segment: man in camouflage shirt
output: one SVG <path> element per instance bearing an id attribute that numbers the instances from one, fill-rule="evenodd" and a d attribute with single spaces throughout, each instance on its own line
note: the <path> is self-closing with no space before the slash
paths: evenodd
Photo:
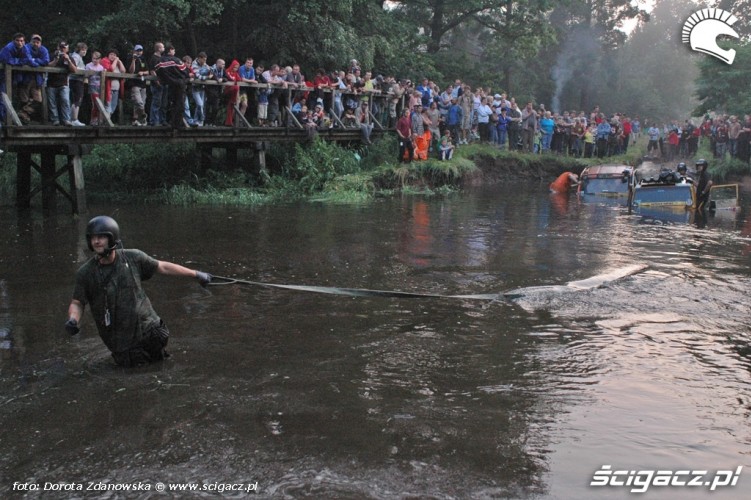
<path id="1" fill-rule="evenodd" d="M 154 310 L 142 287 L 142 281 L 150 279 L 155 273 L 177 276 L 196 277 L 203 287 L 211 282 L 212 275 L 169 262 L 156 260 L 139 250 L 122 248 L 119 236 L 119 227 L 112 217 L 99 216 L 92 219 L 87 226 L 86 237 L 88 248 L 97 254 L 78 269 L 76 276 L 76 283 L 65 327 L 72 336 L 80 331 L 79 325 L 85 306 L 89 304 L 100 336 L 111 352 L 117 364 L 124 367 L 136 366 L 161 360 L 168 356 L 165 350 L 169 336 L 167 327 Z"/>

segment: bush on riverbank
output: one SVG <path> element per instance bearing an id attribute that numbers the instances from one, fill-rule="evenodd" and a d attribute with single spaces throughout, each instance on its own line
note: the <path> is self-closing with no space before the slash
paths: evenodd
<path id="1" fill-rule="evenodd" d="M 345 146 L 318 140 L 308 144 L 276 144 L 267 153 L 267 170 L 261 172 L 252 151 L 240 152 L 236 166 L 222 168 L 223 158 L 215 158 L 217 167 L 201 173 L 195 147 L 188 145 L 163 146 L 149 145 L 140 146 L 112 145 L 95 147 L 83 160 L 88 199 L 95 202 L 113 201 L 150 202 L 180 205 L 195 204 L 220 204 L 249 205 L 301 199 L 321 200 L 331 202 L 360 202 L 378 195 L 388 195 L 396 191 L 427 194 L 451 192 L 465 186 L 502 182 L 535 180 L 539 182 L 549 182 L 564 171 L 580 172 L 585 166 L 603 163 L 600 159 L 581 159 L 557 155 L 532 155 L 500 150 L 490 145 L 473 144 L 458 147 L 452 161 L 441 161 L 433 157 L 429 160 L 404 164 L 396 162 L 397 140 L 391 133 L 367 146 L 360 144 Z M 0 159 L 0 191 L 7 205 L 15 200 L 15 154 L 5 154 Z M 741 162 L 726 159 L 726 162 L 710 162 L 713 175 L 720 177 L 741 172 L 748 173 L 748 167 Z M 626 155 L 604 159 L 608 163 L 638 164 L 647 143 L 637 142 Z M 38 174 L 33 172 L 33 185 L 39 184 Z"/>

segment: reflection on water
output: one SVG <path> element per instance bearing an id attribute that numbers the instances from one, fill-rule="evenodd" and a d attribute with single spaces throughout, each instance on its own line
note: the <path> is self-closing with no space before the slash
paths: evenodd
<path id="1" fill-rule="evenodd" d="M 126 372 L 113 366 L 87 314 L 80 338 L 68 338 L 62 329 L 75 271 L 87 254 L 81 221 L 3 211 L 0 253 L 0 398 L 2 434 L 1 491 L 9 492 L 13 482 L 259 482 L 259 496 L 278 498 L 398 498 L 408 496 L 444 498 L 594 498 L 628 496 L 627 489 L 589 488 L 594 473 L 607 463 L 625 469 L 732 469 L 751 466 L 751 416 L 749 303 L 751 226 L 743 212 L 709 218 L 702 229 L 689 220 L 653 224 L 619 206 L 550 197 L 546 187 L 512 187 L 439 198 L 394 198 L 351 207 L 298 204 L 251 209 L 135 207 L 97 207 L 118 218 L 126 246 L 222 275 L 267 282 L 453 294 L 497 293 L 520 287 L 560 285 L 633 264 L 648 263 L 648 270 L 593 289 L 535 295 L 493 302 L 339 297 L 241 286 L 202 289 L 194 283 L 157 275 L 145 287 L 172 332 L 171 357 L 166 363 Z M 739 498 L 751 483 L 742 473 L 738 486 L 711 494 L 720 498 Z M 660 489 L 660 495 L 684 498 L 706 494 L 696 489 Z"/>

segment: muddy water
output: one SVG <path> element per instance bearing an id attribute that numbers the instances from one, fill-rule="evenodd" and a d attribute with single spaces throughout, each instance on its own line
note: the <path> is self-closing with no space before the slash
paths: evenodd
<path id="1" fill-rule="evenodd" d="M 628 486 L 588 486 L 605 464 L 620 470 L 706 470 L 709 482 L 714 471 L 743 469 L 734 486 L 719 487 L 712 498 L 741 498 L 751 493 L 751 331 L 749 323 L 751 216 L 723 212 L 698 222 L 685 214 L 631 214 L 620 207 L 549 196 L 544 186 L 516 186 L 440 198 L 400 197 L 356 206 L 297 204 L 250 209 L 223 208 L 95 207 L 82 221 L 0 210 L 0 493 L 19 498 L 13 484 L 149 485 L 151 492 L 88 492 L 88 496 L 157 498 L 156 483 L 257 485 L 257 496 L 272 498 L 627 498 Z M 82 237 L 87 216 L 102 212 L 114 215 L 122 227 L 125 246 L 217 274 L 268 282 L 451 294 L 493 293 L 528 286 L 557 285 L 637 263 L 648 263 L 648 270 L 592 290 L 529 294 L 513 301 L 341 297 L 245 286 L 200 288 L 194 281 L 158 276 L 145 284 L 153 303 L 172 331 L 171 358 L 162 364 L 126 371 L 114 367 L 86 312 L 82 335 L 70 339 L 62 329 L 75 270 L 88 255 Z M 708 487 L 652 486 L 650 495 L 684 498 L 709 496 Z M 41 497 L 70 497 L 54 491 Z"/>

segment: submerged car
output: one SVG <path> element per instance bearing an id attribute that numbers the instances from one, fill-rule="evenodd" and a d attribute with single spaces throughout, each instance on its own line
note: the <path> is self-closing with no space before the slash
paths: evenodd
<path id="1" fill-rule="evenodd" d="M 628 165 L 599 165 L 586 168 L 581 172 L 578 193 L 585 201 L 590 200 L 595 200 L 599 198 L 630 198 L 635 184 L 635 168 Z"/>
<path id="2" fill-rule="evenodd" d="M 679 163 L 675 172 L 664 167 L 656 177 L 644 178 L 639 180 L 634 188 L 633 207 L 654 207 L 677 210 L 697 209 L 697 194 L 694 178 L 696 174 L 687 170 L 685 163 Z M 705 208 L 712 211 L 721 210 L 736 210 L 739 206 L 739 184 L 713 184 L 710 189 L 709 200 Z"/>
<path id="3" fill-rule="evenodd" d="M 641 179 L 635 186 L 634 190 L 633 205 L 639 207 L 651 207 L 656 206 L 682 208 L 694 208 L 696 203 L 696 189 L 692 178 L 677 172 L 664 169 L 655 177 Z"/>

